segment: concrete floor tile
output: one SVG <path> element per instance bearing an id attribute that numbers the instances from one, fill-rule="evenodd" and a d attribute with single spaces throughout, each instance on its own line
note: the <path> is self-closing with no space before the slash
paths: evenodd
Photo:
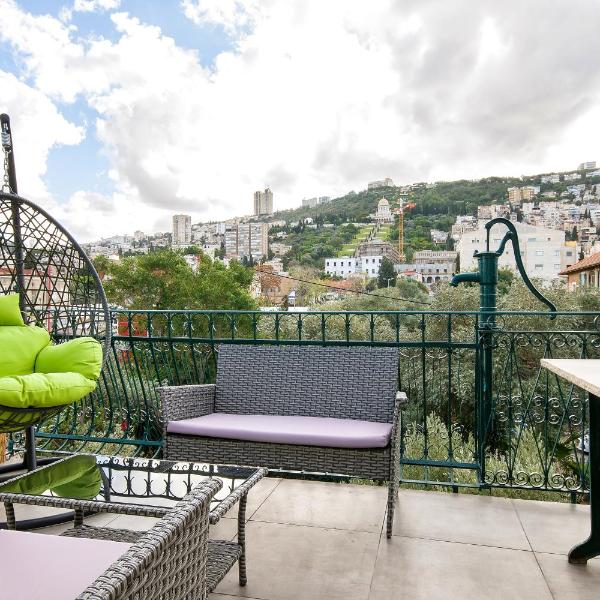
<path id="1" fill-rule="evenodd" d="M 230 595 L 273 600 L 367 600 L 380 536 L 374 533 L 341 531 L 341 530 L 250 521 L 247 528 L 248 559 L 248 584 L 244 587 L 239 586 L 235 566 L 217 588 L 216 592 Z"/>
<path id="2" fill-rule="evenodd" d="M 145 531 L 151 528 L 159 519 L 151 517 L 128 515 L 116 515 L 116 518 L 110 522 L 110 528 L 117 529 L 128 529 L 134 531 Z"/>
<path id="3" fill-rule="evenodd" d="M 550 502 L 523 500 L 512 500 L 514 505 L 533 550 L 539 552 L 562 554 L 567 554 L 574 545 L 585 540 L 590 532 L 590 517 L 589 506 Z"/>
<path id="4" fill-rule="evenodd" d="M 379 550 L 369 600 L 430 600 L 440 598 L 448 600 L 464 600 L 483 597 L 487 600 L 553 600 L 550 592 L 532 552 L 459 543 L 400 537 L 395 537 L 389 541 L 383 538 Z"/>
<path id="5" fill-rule="evenodd" d="M 282 480 L 279 478 L 274 478 L 266 477 L 260 481 L 249 491 L 246 510 L 246 518 L 249 519 L 253 516 L 256 511 L 279 485 Z M 239 504 L 236 504 L 224 517 L 226 518 L 237 519 Z"/>
<path id="6" fill-rule="evenodd" d="M 531 550 L 514 508 L 508 499 L 478 495 L 456 494 L 437 492 L 401 490 L 395 516 L 394 535 L 476 544 L 523 550 Z"/>
<path id="7" fill-rule="evenodd" d="M 211 539 L 218 539 L 232 541 L 237 535 L 237 519 L 221 519 L 216 525 L 210 525 L 209 531 Z"/>
<path id="8" fill-rule="evenodd" d="M 85 517 L 84 522 L 87 525 L 98 527 L 104 527 L 109 526 L 116 519 L 117 515 L 106 513 L 97 514 Z M 71 520 L 70 522 L 48 527 L 37 529 L 34 531 L 45 534 L 58 535 L 64 532 L 64 531 L 73 527 L 73 523 Z"/>
<path id="9" fill-rule="evenodd" d="M 240 597 L 216 593 L 212 593 L 208 595 L 208 600 L 236 600 Z M 272 600 L 270 599 L 255 599 L 247 597 L 245 598 L 248 600 Z"/>
<path id="10" fill-rule="evenodd" d="M 570 565 L 565 555 L 536 553 L 537 559 L 555 600 L 597 600 L 600 596 L 600 560 L 589 561 L 587 565 Z"/>
<path id="11" fill-rule="evenodd" d="M 382 486 L 357 485 L 341 483 L 312 482 L 297 480 L 283 480 L 266 500 L 253 516 L 252 520 L 331 528 L 378 533 L 382 528 L 387 499 L 387 488 Z"/>

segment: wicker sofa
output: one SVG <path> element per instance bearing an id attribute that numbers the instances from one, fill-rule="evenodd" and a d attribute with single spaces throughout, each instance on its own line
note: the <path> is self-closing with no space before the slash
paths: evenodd
<path id="1" fill-rule="evenodd" d="M 211 499 L 222 485 L 216 478 L 204 482 L 193 490 L 150 529 L 144 532 L 103 527 L 81 526 L 70 529 L 59 536 L 11 530 L 0 530 L 0 552 L 3 557 L 4 568 L 0 598 L 27 598 L 95 600 L 202 600 L 208 596 L 209 515 Z"/>
<path id="2" fill-rule="evenodd" d="M 148 531 L 141 533 L 124 530 L 96 529 L 99 538 L 104 531 L 107 539 L 134 542 L 128 550 L 78 596 L 80 600 L 131 600 L 135 599 L 154 600 L 182 600 L 203 599 L 208 596 L 207 575 L 209 556 L 209 516 L 211 500 L 222 484 L 219 480 L 207 480 L 192 491 Z"/>
<path id="3" fill-rule="evenodd" d="M 160 388 L 164 422 L 165 458 L 172 460 L 185 460 L 256 466 L 282 470 L 340 474 L 389 482 L 386 533 L 391 537 L 398 486 L 398 473 L 401 431 L 401 409 L 406 400 L 406 395 L 398 391 L 398 350 L 390 348 L 248 345 L 222 345 L 219 350 L 216 384 L 169 387 Z"/>

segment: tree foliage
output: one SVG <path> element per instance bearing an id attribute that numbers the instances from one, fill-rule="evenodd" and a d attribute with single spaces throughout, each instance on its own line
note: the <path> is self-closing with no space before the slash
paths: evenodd
<path id="1" fill-rule="evenodd" d="M 253 309 L 257 305 L 248 292 L 253 272 L 233 260 L 228 267 L 217 261 L 213 262 L 206 256 L 201 257 L 197 270 L 192 269 L 186 262 L 180 253 L 166 249 L 142 255 L 124 258 L 116 263 L 99 256 L 95 261 L 96 267 L 102 277 L 107 296 L 111 303 L 127 308 L 140 309 Z"/>
<path id="2" fill-rule="evenodd" d="M 383 257 L 379 270 L 378 278 L 378 288 L 386 288 L 391 286 L 395 286 L 396 282 L 397 274 L 394 268 L 392 261 L 387 257 Z"/>

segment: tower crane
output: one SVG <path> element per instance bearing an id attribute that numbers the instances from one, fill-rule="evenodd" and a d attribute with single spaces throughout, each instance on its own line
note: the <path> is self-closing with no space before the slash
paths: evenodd
<path id="1" fill-rule="evenodd" d="M 401 263 L 405 261 L 404 244 L 404 212 L 415 208 L 416 204 L 413 202 L 406 202 L 402 196 L 397 197 L 397 207 L 394 212 L 399 215 L 398 224 L 398 250 Z"/>

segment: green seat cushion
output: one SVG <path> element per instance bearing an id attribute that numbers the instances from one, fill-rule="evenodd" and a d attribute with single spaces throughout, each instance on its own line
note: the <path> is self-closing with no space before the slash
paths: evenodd
<path id="1" fill-rule="evenodd" d="M 39 495 L 47 491 L 51 491 L 61 497 L 80 499 L 93 499 L 99 494 L 102 483 L 102 477 L 94 456 L 86 455 L 78 455 L 56 463 L 48 467 L 32 472 L 21 478 L 0 485 L 0 491 L 24 494 Z"/>
<path id="2" fill-rule="evenodd" d="M 24 324 L 19 305 L 19 294 L 10 294 L 8 295 L 0 295 L 0 325 L 13 326 L 23 326 Z"/>
<path id="3" fill-rule="evenodd" d="M 101 344 L 95 339 L 88 337 L 81 337 L 61 344 L 48 346 L 42 349 L 35 362 L 35 373 L 52 373 L 73 372 L 78 373 L 91 380 L 97 380 L 101 372 L 103 352 Z"/>
<path id="4" fill-rule="evenodd" d="M 0 377 L 7 376 L 26 375 L 34 372 L 36 358 L 40 351 L 50 343 L 50 337 L 47 331 L 35 326 L 18 326 L 0 325 Z"/>
<path id="5" fill-rule="evenodd" d="M 0 377 L 0 405 L 19 408 L 48 407 L 69 404 L 81 399 L 96 388 L 96 381 L 91 380 L 79 373 L 66 372 L 64 373 L 34 373 L 23 375 Z"/>

